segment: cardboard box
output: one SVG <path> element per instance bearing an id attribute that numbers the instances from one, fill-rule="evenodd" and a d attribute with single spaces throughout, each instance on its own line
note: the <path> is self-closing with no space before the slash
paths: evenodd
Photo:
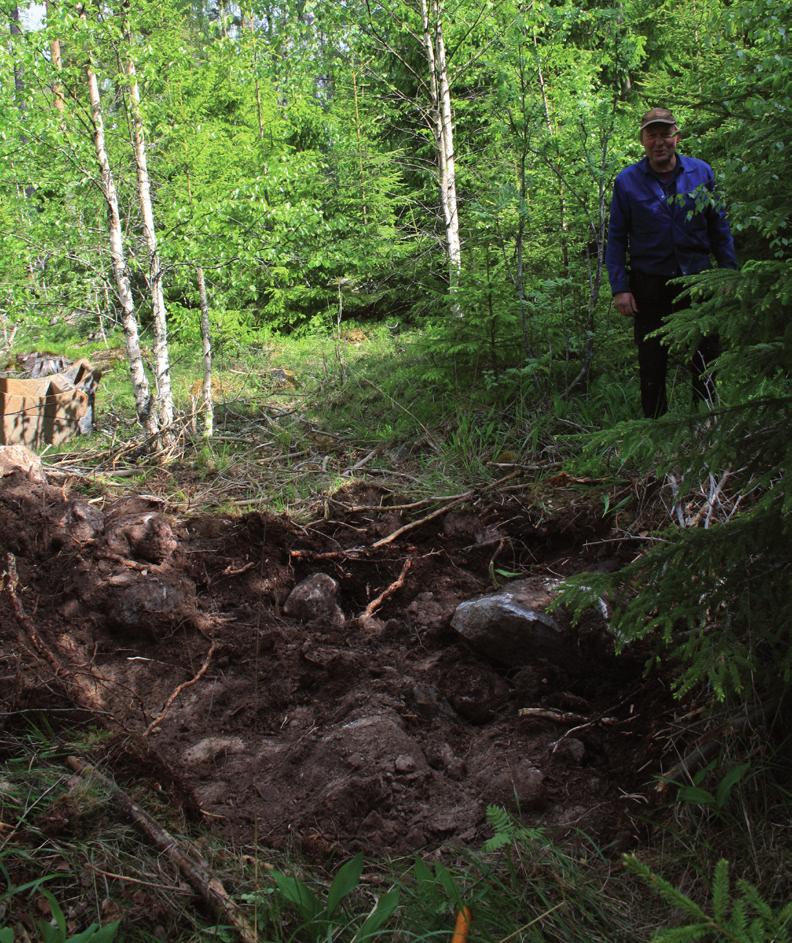
<path id="1" fill-rule="evenodd" d="M 98 374 L 86 360 L 79 360 L 61 373 L 33 379 L 0 378 L 0 445 L 22 444 L 33 448 L 61 444 L 80 432 L 82 424 L 93 410 L 93 393 L 98 383 Z"/>

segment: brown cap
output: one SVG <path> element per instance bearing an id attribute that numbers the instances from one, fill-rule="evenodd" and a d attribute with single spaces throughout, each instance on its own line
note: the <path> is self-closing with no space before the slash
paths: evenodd
<path id="1" fill-rule="evenodd" d="M 643 131 L 648 125 L 660 123 L 676 126 L 676 121 L 671 111 L 667 109 L 657 107 L 651 109 L 645 113 L 642 119 L 639 131 Z"/>

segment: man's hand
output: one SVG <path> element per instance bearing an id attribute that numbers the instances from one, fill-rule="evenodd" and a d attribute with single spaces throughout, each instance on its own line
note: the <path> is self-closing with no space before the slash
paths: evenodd
<path id="1" fill-rule="evenodd" d="M 633 292 L 619 292 L 613 296 L 613 302 L 614 306 L 621 315 L 626 316 L 632 316 L 638 312 L 637 304 Z"/>

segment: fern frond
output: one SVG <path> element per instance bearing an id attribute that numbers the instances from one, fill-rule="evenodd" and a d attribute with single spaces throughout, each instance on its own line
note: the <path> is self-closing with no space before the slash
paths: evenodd
<path id="1" fill-rule="evenodd" d="M 724 859 L 720 859 L 715 866 L 712 885 L 712 894 L 713 914 L 715 919 L 719 924 L 723 924 L 727 921 L 729 905 L 729 863 Z"/>

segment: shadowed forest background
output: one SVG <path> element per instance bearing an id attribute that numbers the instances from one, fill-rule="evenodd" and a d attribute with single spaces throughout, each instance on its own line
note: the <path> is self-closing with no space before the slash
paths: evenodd
<path id="1" fill-rule="evenodd" d="M 283 512 L 324 541 L 291 553 L 357 554 L 365 538 L 388 534 L 356 516 L 373 504 L 433 518 L 433 508 L 468 508 L 500 534 L 480 568 L 493 589 L 542 565 L 564 580 L 561 602 L 580 617 L 607 599 L 609 630 L 643 675 L 676 706 L 674 800 L 633 829 L 630 877 L 610 873 L 615 853 L 631 849 L 598 833 L 588 851 L 559 849 L 493 794 L 487 858 L 420 861 L 405 879 L 403 863 L 366 885 L 357 857 L 337 871 L 345 843 L 321 851 L 335 879 L 286 877 L 291 857 L 266 887 L 212 845 L 213 865 L 230 873 L 271 940 L 442 939 L 473 895 L 487 916 L 460 931 L 477 940 L 789 940 L 789 710 L 792 544 L 789 484 L 792 336 L 791 9 L 779 0 L 596 3 L 410 0 L 264 3 L 158 2 L 13 4 L 3 0 L 0 53 L 0 346 L 10 371 L 16 355 L 38 350 L 101 364 L 96 433 L 44 454 L 45 468 L 97 503 L 120 484 L 181 514 Z M 674 361 L 670 414 L 654 423 L 641 420 L 631 323 L 613 310 L 603 262 L 613 177 L 641 155 L 639 115 L 656 105 L 672 108 L 681 128 L 680 151 L 712 163 L 734 234 L 740 270 L 712 270 L 684 281 L 693 303 L 663 330 Z M 43 702 L 24 709 L 8 701 L 0 794 L 0 943 L 37 933 L 19 901 L 45 900 L 37 915 L 51 920 L 81 894 L 61 875 L 48 893 L 59 855 L 78 870 L 85 856 L 72 832 L 46 859 L 37 858 L 35 828 L 20 825 L 58 777 L 57 762 L 87 736 L 55 725 Z M 230 937 L 232 929 L 175 905 L 147 926 L 144 902 L 77 904 L 58 941 L 94 922 L 134 939 Z M 721 334 L 717 404 L 709 411 L 693 406 L 683 365 L 702 333 Z M 19 625 L 25 624 L 12 544 L 0 534 L 4 585 Z M 402 591 L 412 559 L 381 563 L 386 597 Z M 374 593 L 352 564 L 339 578 L 361 611 Z M 388 480 L 388 498 L 358 491 L 333 505 L 338 489 Z M 614 910 L 595 911 L 599 882 L 620 881 Z M 580 903 L 580 923 L 554 911 L 561 886 Z M 444 539 L 464 566 L 464 539 L 446 527 Z M 647 884 L 663 903 L 639 917 Z M 37 771 L 21 801 L 21 768 Z M 514 491 L 527 476 L 531 491 L 518 507 Z M 532 854 L 541 857 L 551 878 L 531 871 Z M 440 568 L 424 577 L 447 589 Z M 249 520 L 244 540 L 260 539 Z M 540 552 L 525 535 L 547 539 Z"/>

